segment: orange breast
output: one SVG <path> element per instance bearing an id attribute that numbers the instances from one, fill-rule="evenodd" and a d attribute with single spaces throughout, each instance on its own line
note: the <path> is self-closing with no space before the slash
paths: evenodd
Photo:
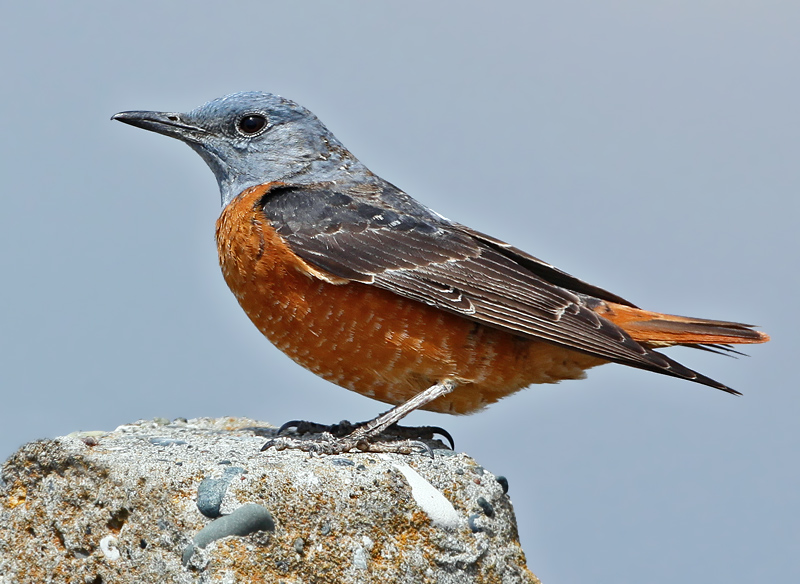
<path id="1" fill-rule="evenodd" d="M 258 207 L 258 202 L 271 185 L 262 185 L 244 192 L 225 208 L 217 222 L 217 240 L 220 263 L 225 280 L 250 319 L 271 342 L 300 365 L 338 385 L 389 404 L 400 404 L 441 379 L 455 379 L 459 385 L 455 391 L 429 404 L 425 409 L 456 414 L 470 413 L 533 383 L 551 383 L 583 376 L 583 370 L 606 362 L 601 359 L 509 334 L 372 286 L 343 280 L 310 265 L 294 255 Z"/>

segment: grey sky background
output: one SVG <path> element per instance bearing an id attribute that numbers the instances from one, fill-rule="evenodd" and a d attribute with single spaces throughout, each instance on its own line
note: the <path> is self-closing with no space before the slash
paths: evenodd
<path id="1" fill-rule="evenodd" d="M 7 2 L 0 25 L 0 166 L 2 170 L 0 348 L 0 454 L 4 459 L 25 441 L 82 430 L 107 429 L 142 418 L 241 415 L 278 423 L 297 418 L 330 422 L 371 418 L 385 406 L 315 378 L 273 348 L 247 320 L 219 275 L 212 230 L 220 207 L 216 180 L 199 157 L 180 142 L 109 121 L 111 114 L 127 109 L 184 110 L 236 90 L 277 92 L 311 109 L 370 168 L 446 216 L 492 234 L 651 310 L 758 323 L 774 340 L 737 360 L 679 348 L 669 354 L 746 394 L 739 399 L 698 385 L 613 365 L 595 369 L 585 381 L 535 386 L 469 418 L 416 412 L 410 423 L 445 425 L 463 449 L 491 471 L 508 477 L 529 566 L 545 583 L 800 582 L 800 393 L 797 389 L 800 153 L 800 4 L 789 2 L 354 2 L 257 2 Z"/>

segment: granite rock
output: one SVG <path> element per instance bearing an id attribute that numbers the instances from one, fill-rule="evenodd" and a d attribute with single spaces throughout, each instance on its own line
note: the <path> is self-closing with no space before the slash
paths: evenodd
<path id="1" fill-rule="evenodd" d="M 0 584 L 37 582 L 103 584 L 276 582 L 289 583 L 539 583 L 527 567 L 519 542 L 512 505 L 500 481 L 465 454 L 453 453 L 432 441 L 434 456 L 356 453 L 328 457 L 287 450 L 259 452 L 261 446 L 274 430 L 251 419 L 144 420 L 109 432 L 87 432 L 26 444 L 4 464 L 0 486 Z"/>

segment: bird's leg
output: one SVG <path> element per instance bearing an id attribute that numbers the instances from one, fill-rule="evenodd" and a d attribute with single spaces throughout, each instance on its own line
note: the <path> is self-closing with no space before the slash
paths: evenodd
<path id="1" fill-rule="evenodd" d="M 338 437 L 327 431 L 323 432 L 318 439 L 302 439 L 279 436 L 269 441 L 262 447 L 262 451 L 273 447 L 281 451 L 286 448 L 328 454 L 340 454 L 356 448 L 363 451 L 374 452 L 394 452 L 408 454 L 421 449 L 430 452 L 426 444 L 416 440 L 404 440 L 392 442 L 377 441 L 381 434 L 392 426 L 401 431 L 406 429 L 394 425 L 411 412 L 454 390 L 457 384 L 451 380 L 444 380 L 419 393 L 412 398 L 369 421 L 359 425 L 347 435 Z M 290 422 L 281 427 L 299 427 L 300 422 Z M 452 442 L 452 438 L 445 432 L 441 432 Z M 425 429 L 439 431 L 438 427 Z"/>
<path id="2" fill-rule="evenodd" d="M 449 393 L 455 389 L 456 385 L 452 380 L 446 380 L 432 386 L 416 395 L 409 400 L 393 408 L 359 427 L 347 437 L 359 440 L 367 440 L 375 437 L 413 411 L 429 403 L 435 399 Z"/>

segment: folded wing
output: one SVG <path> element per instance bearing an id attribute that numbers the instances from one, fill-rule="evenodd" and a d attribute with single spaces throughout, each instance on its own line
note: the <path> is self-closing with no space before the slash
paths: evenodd
<path id="1" fill-rule="evenodd" d="M 732 393 L 738 393 L 637 342 L 626 330 L 594 311 L 598 301 L 608 301 L 625 308 L 634 306 L 622 298 L 588 284 L 505 243 L 442 218 L 385 182 L 367 190 L 360 185 L 357 192 L 333 185 L 274 186 L 262 199 L 263 211 L 293 251 L 304 260 L 340 278 L 380 287 L 407 298 L 421 302 L 510 333 L 551 343 L 615 362 L 697 382 Z"/>

